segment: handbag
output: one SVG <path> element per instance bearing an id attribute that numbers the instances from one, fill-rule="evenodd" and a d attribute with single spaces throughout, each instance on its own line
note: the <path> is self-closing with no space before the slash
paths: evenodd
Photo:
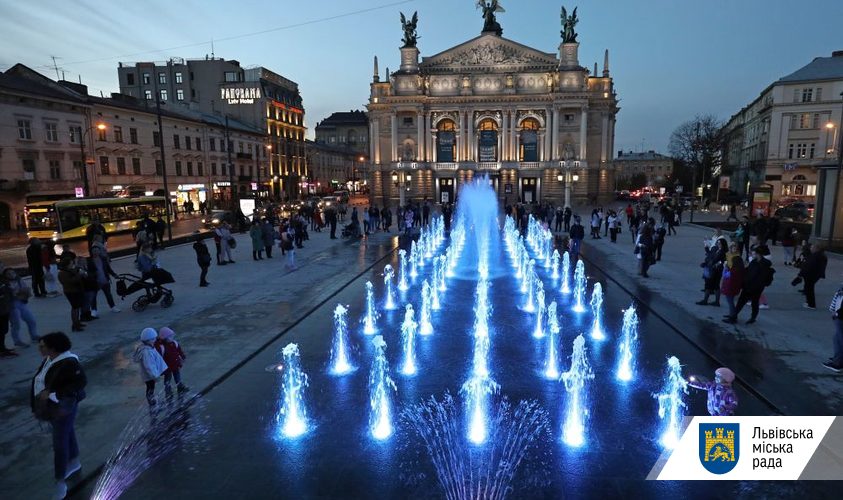
<path id="1" fill-rule="evenodd" d="M 232 237 L 228 239 L 229 248 L 234 249 L 237 247 L 237 243 L 235 239 Z"/>
<path id="2" fill-rule="evenodd" d="M 71 414 L 77 402 L 84 398 L 84 394 L 81 398 L 75 398 L 67 397 L 59 399 L 59 402 L 57 403 L 48 398 L 36 397 L 33 407 L 33 413 L 37 420 L 50 422 Z"/>

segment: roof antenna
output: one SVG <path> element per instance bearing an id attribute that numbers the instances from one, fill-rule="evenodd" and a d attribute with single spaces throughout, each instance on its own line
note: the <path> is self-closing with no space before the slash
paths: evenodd
<path id="1" fill-rule="evenodd" d="M 53 62 L 53 66 L 56 73 L 56 78 L 58 81 L 59 77 L 59 70 L 56 62 L 57 58 L 56 56 L 50 56 Z"/>
<path id="2" fill-rule="evenodd" d="M 211 58 L 213 61 L 214 57 L 214 41 L 212 37 L 211 42 Z"/>

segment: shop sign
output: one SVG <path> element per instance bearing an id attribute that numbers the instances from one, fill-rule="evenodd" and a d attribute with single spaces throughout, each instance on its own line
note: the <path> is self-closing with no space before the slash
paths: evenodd
<path id="1" fill-rule="evenodd" d="M 203 190 L 205 189 L 205 188 L 204 184 L 186 184 L 184 185 L 178 185 L 178 191 Z"/>
<path id="2" fill-rule="evenodd" d="M 214 187 L 230 187 L 231 185 L 232 184 L 228 181 L 222 181 L 214 183 Z"/>
<path id="3" fill-rule="evenodd" d="M 80 198 L 84 197 L 84 189 L 81 187 L 75 187 L 75 196 L 76 198 Z"/>

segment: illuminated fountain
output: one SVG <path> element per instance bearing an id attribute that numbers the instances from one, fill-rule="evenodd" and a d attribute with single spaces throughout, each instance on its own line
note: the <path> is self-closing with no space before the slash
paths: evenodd
<path id="1" fill-rule="evenodd" d="M 373 338 L 373 344 L 375 348 L 375 353 L 368 382 L 370 407 L 369 422 L 370 433 L 376 440 L 386 440 L 393 434 L 393 427 L 392 392 L 396 391 L 396 385 L 389 375 L 389 368 L 385 353 L 386 344 L 382 336 L 379 335 Z"/>
<path id="2" fill-rule="evenodd" d="M 410 276 L 415 279 L 418 275 L 418 248 L 414 239 L 411 243 L 411 250 L 409 256 L 410 272 Z"/>
<path id="3" fill-rule="evenodd" d="M 561 276 L 562 280 L 560 292 L 567 295 L 571 293 L 570 284 L 570 256 L 569 252 L 565 252 L 562 256 L 562 263 Z"/>
<path id="4" fill-rule="evenodd" d="M 536 283 L 538 280 L 535 270 L 535 260 L 530 260 L 527 272 L 527 288 L 526 292 L 527 294 L 524 310 L 528 312 L 533 312 L 535 309 L 535 305 Z"/>
<path id="5" fill-rule="evenodd" d="M 562 439 L 569 446 L 578 447 L 585 443 L 586 422 L 589 415 L 588 404 L 587 382 L 595 377 L 587 359 L 586 355 L 585 338 L 580 334 L 574 341 L 570 369 L 561 376 L 567 392 L 565 419 L 562 430 Z"/>
<path id="6" fill-rule="evenodd" d="M 439 255 L 440 268 L 440 272 L 438 276 L 438 291 L 443 292 L 447 291 L 446 274 L 445 270 L 447 265 L 447 259 L 445 255 Z"/>
<path id="7" fill-rule="evenodd" d="M 547 346 L 547 350 L 544 375 L 547 379 L 558 380 L 560 375 L 559 370 L 557 347 L 559 340 L 560 327 L 557 312 L 557 304 L 554 300 L 547 308 L 547 321 L 548 327 Z"/>
<path id="8" fill-rule="evenodd" d="M 433 334 L 433 327 L 431 321 L 431 302 L 432 296 L 435 292 L 433 288 L 429 285 L 428 280 L 424 280 L 422 287 L 421 307 L 419 316 L 419 334 L 425 336 Z"/>
<path id="9" fill-rule="evenodd" d="M 464 383 L 461 389 L 466 401 L 466 413 L 468 417 L 468 438 L 473 444 L 478 445 L 482 444 L 486 441 L 488 434 L 487 410 L 490 403 L 490 396 L 498 392 L 500 386 L 490 378 L 486 377 L 472 376 L 469 380 Z"/>
<path id="10" fill-rule="evenodd" d="M 334 375 L 343 375 L 351 372 L 355 369 L 350 360 L 347 321 L 347 313 L 348 309 L 339 303 L 334 311 L 334 335 L 333 344 L 331 352 L 330 373 Z"/>
<path id="11" fill-rule="evenodd" d="M 285 438 L 295 438 L 305 433 L 308 429 L 307 418 L 303 392 L 308 383 L 308 379 L 301 367 L 299 349 L 297 344 L 291 343 L 284 347 L 282 351 L 284 360 L 282 389 L 283 393 L 282 404 L 278 417 L 281 422 L 280 430 Z"/>
<path id="12" fill-rule="evenodd" d="M 683 396 L 688 393 L 688 384 L 682 375 L 680 362 L 677 357 L 671 356 L 668 360 L 666 373 L 662 391 L 654 396 L 658 399 L 659 409 L 658 414 L 663 423 L 663 432 L 660 439 L 662 446 L 668 449 L 672 449 L 678 443 L 681 432 L 681 426 L 686 406 Z"/>
<path id="13" fill-rule="evenodd" d="M 387 264 L 384 268 L 384 272 L 385 300 L 384 309 L 389 310 L 393 310 L 397 308 L 397 304 L 395 298 L 394 285 L 393 281 L 394 277 L 394 271 L 391 265 Z"/>
<path id="14" fill-rule="evenodd" d="M 407 252 L 403 249 L 399 249 L 399 278 L 398 289 L 403 292 L 408 290 L 410 288 L 408 280 L 407 272 Z"/>
<path id="15" fill-rule="evenodd" d="M 364 329 L 364 333 L 367 335 L 374 335 L 377 331 L 376 322 L 379 315 L 376 309 L 374 296 L 373 285 L 370 280 L 365 283 L 366 291 L 366 312 L 363 319 Z"/>
<path id="16" fill-rule="evenodd" d="M 586 288 L 586 279 L 585 275 L 584 264 L 582 260 L 578 260 L 575 270 L 574 279 L 574 302 L 573 310 L 578 313 L 582 313 L 586 311 L 584 304 Z"/>
<path id="17" fill-rule="evenodd" d="M 555 280 L 559 279 L 560 275 L 559 273 L 560 257 L 558 250 L 554 249 L 551 259 L 552 259 L 551 267 L 552 271 L 551 275 L 551 279 L 555 281 Z"/>
<path id="18" fill-rule="evenodd" d="M 433 279 L 430 285 L 430 308 L 435 311 L 442 309 L 442 302 L 439 297 L 442 293 L 439 287 L 438 282 L 445 279 L 445 256 L 443 255 L 441 259 L 438 257 L 433 257 L 434 267 Z"/>
<path id="19" fill-rule="evenodd" d="M 401 333 L 403 349 L 403 360 L 401 369 L 401 373 L 406 376 L 412 376 L 416 374 L 415 351 L 415 338 L 417 331 L 418 324 L 414 320 L 414 311 L 411 304 L 407 304 L 405 310 L 405 315 L 404 320 L 401 326 Z"/>
<path id="20" fill-rule="evenodd" d="M 543 338 L 546 335 L 543 327 L 543 321 L 546 310 L 545 295 L 543 284 L 540 280 L 537 280 L 537 285 L 538 291 L 536 295 L 536 301 L 537 305 L 536 310 L 536 325 L 533 331 L 533 337 L 537 339 Z"/>
<path id="21" fill-rule="evenodd" d="M 620 380 L 626 382 L 632 380 L 635 374 L 635 355 L 637 348 L 638 326 L 638 317 L 634 306 L 630 305 L 624 312 L 622 330 L 618 348 L 618 364 L 616 372 L 616 377 Z"/>
<path id="22" fill-rule="evenodd" d="M 593 321 L 591 331 L 591 338 L 595 340 L 605 340 L 605 334 L 602 327 L 602 318 L 603 296 L 602 286 L 598 281 L 593 288 L 590 304 L 593 318 Z"/>

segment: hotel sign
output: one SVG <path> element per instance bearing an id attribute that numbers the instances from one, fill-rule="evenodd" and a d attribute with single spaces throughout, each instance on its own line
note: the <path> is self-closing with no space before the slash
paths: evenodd
<path id="1" fill-rule="evenodd" d="M 228 104 L 253 104 L 255 100 L 261 98 L 261 90 L 257 87 L 233 87 L 229 88 L 221 88 L 221 99 L 226 100 Z"/>

